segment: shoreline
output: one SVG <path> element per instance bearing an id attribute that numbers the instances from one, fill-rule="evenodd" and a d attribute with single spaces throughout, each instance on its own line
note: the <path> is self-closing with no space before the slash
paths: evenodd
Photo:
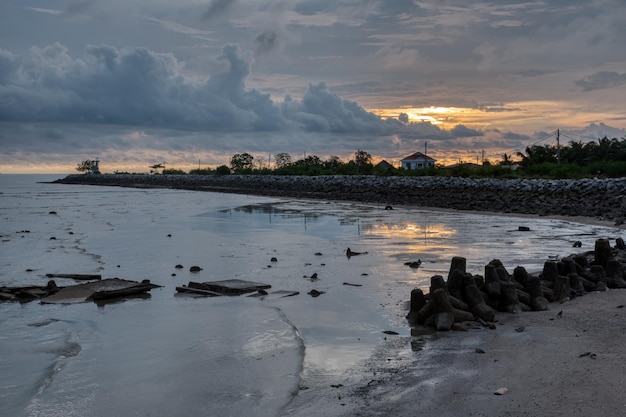
<path id="1" fill-rule="evenodd" d="M 481 179 L 434 177 L 321 176 L 306 177 L 302 176 L 216 175 L 163 175 L 73 174 L 52 182 L 54 183 L 129 187 L 134 188 L 166 188 L 281 197 L 374 203 L 391 207 L 395 205 L 428 209 L 445 209 L 476 212 L 482 214 L 498 213 L 502 215 L 537 216 L 625 228 L 626 214 L 626 178 L 614 179 L 553 180 L 525 179 Z"/>
<path id="2" fill-rule="evenodd" d="M 408 416 L 432 413 L 444 417 L 462 415 L 487 416 L 536 416 L 541 415 L 586 416 L 590 415 L 621 416 L 626 405 L 623 395 L 624 383 L 621 370 L 626 357 L 621 348 L 626 340 L 626 290 L 611 289 L 605 292 L 591 292 L 570 301 L 551 303 L 548 311 L 498 314 L 495 331 L 487 328 L 471 329 L 467 332 L 440 332 L 427 336 L 392 336 L 405 345 L 422 339 L 423 349 L 398 358 L 393 350 L 386 351 L 387 360 L 405 361 L 401 369 L 385 374 L 373 367 L 375 377 L 365 386 L 348 386 L 329 389 L 330 400 L 286 411 L 288 415 L 308 416 L 313 415 L 370 417 L 385 415 Z M 624 229 L 623 223 L 617 226 L 611 218 L 592 216 L 571 216 L 556 212 L 561 200 L 543 200 L 543 213 L 494 211 L 487 203 L 482 209 L 462 209 L 471 212 L 486 215 L 494 214 L 522 218 L 544 217 L 586 224 L 594 224 Z M 296 189 L 281 189 L 280 197 L 317 198 L 368 203 L 381 203 L 388 192 L 367 193 L 368 198 L 354 199 L 336 192 L 323 196 Z M 96 185 L 136 186 L 153 188 L 162 187 L 216 191 L 216 185 L 180 184 L 176 178 L 141 184 L 135 176 L 133 184 L 100 183 Z M 261 195 L 270 194 L 232 185 L 219 187 L 221 191 Z M 431 210 L 461 211 L 454 207 L 435 207 L 399 202 L 394 204 Z M 368 183 L 344 178 L 344 187 Z M 76 184 L 89 184 L 93 179 L 81 178 Z M 299 180 L 291 183 L 294 188 L 308 182 Z M 491 191 L 487 190 L 474 193 L 475 199 Z M 493 394 L 500 388 L 508 389 L 504 395 Z M 439 193 L 431 191 L 443 198 L 449 190 Z M 519 192 L 516 198 L 526 198 Z M 605 191 L 601 198 L 606 199 L 608 195 Z M 249 183 L 259 184 L 257 179 Z M 472 207 L 480 206 L 478 201 Z"/>

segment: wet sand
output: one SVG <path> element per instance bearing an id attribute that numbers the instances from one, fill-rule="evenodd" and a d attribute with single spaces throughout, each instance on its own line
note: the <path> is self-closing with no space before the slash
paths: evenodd
<path id="1" fill-rule="evenodd" d="M 401 416 L 434 415 L 439 417 L 474 416 L 490 417 L 503 416 L 623 416 L 626 412 L 626 373 L 626 289 L 610 289 L 605 292 L 592 292 L 562 303 L 551 303 L 548 311 L 515 314 L 497 313 L 496 329 L 479 328 L 463 332 L 442 332 L 417 336 L 424 328 L 415 327 L 413 340 L 423 341 L 423 350 L 413 353 L 413 360 L 400 372 L 388 374 L 366 387 L 353 387 L 352 393 L 345 392 L 333 411 L 327 409 L 327 415 L 356 416 Z M 590 217 L 546 216 L 556 219 L 615 228 L 617 238 L 624 226 Z M 514 214 L 518 218 L 536 218 L 536 216 Z M 475 213 L 488 215 L 488 211 Z"/>
<path id="2" fill-rule="evenodd" d="M 603 293 L 592 293 L 561 304 L 553 304 L 550 311 L 516 314 L 499 314 L 496 330 L 482 329 L 441 334 L 428 342 L 425 351 L 416 353 L 414 364 L 362 396 L 354 395 L 354 401 L 361 404 L 344 415 L 365 416 L 412 416 L 419 415 L 456 416 L 623 416 L 626 409 L 626 399 L 624 395 L 624 361 L 626 357 L 623 346 L 626 341 L 626 290 L 611 290 Z M 503 396 L 495 394 L 501 387 L 507 389 Z"/>
<path id="3" fill-rule="evenodd" d="M 411 336 L 389 335 L 389 343 L 371 360 L 372 379 L 365 383 L 357 381 L 354 385 L 328 386 L 326 400 L 307 403 L 306 391 L 300 391 L 299 398 L 283 415 L 300 416 L 415 416 L 422 415 L 447 416 L 623 416 L 626 412 L 624 364 L 626 335 L 626 290 L 613 289 L 606 292 L 590 293 L 563 303 L 551 303 L 549 311 L 516 314 L 498 313 L 495 329 L 479 328 L 464 332 L 445 332 Z M 591 217 L 544 216 L 574 222 L 612 227 L 616 232 L 612 239 L 619 237 L 625 226 Z M 376 360 L 399 363 L 385 371 L 377 369 Z M 510 216 L 518 218 L 537 216 L 515 213 Z M 494 394 L 503 387 L 504 395 Z M 410 344 L 419 346 L 412 351 Z"/>

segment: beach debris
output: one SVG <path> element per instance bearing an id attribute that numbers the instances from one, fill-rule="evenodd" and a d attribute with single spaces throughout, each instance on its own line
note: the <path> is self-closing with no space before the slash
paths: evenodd
<path id="1" fill-rule="evenodd" d="M 346 256 L 349 258 L 353 256 L 359 256 L 357 255 L 367 254 L 367 252 L 355 252 L 353 251 L 348 247 L 346 251 Z"/>
<path id="2" fill-rule="evenodd" d="M 184 268 L 183 265 L 179 264 L 178 263 L 175 267 L 175 269 L 180 269 Z"/>
<path id="3" fill-rule="evenodd" d="M 276 298 L 284 298 L 299 295 L 299 291 L 281 290 L 270 292 L 261 289 L 254 293 L 247 296 L 250 297 L 254 297 L 264 299 L 271 298 L 269 299 Z"/>
<path id="4" fill-rule="evenodd" d="M 581 248 L 582 246 L 582 242 L 580 241 L 575 241 L 572 246 L 572 247 L 577 248 Z"/>
<path id="5" fill-rule="evenodd" d="M 204 282 L 196 282 L 190 281 L 187 286 L 182 286 L 176 287 L 177 292 L 182 293 L 194 294 L 204 296 L 235 296 L 259 291 L 271 288 L 271 285 L 267 284 L 237 279 L 232 279 L 226 280 Z"/>
<path id="6" fill-rule="evenodd" d="M 474 352 L 480 354 L 485 354 L 485 351 L 484 350 L 480 348 L 476 348 Z"/>
<path id="7" fill-rule="evenodd" d="M 48 295 L 56 293 L 59 289 L 54 280 L 49 280 L 46 286 L 34 286 L 0 287 L 0 301 L 13 301 L 28 302 L 48 296 Z"/>
<path id="8" fill-rule="evenodd" d="M 120 298 L 149 292 L 152 289 L 161 287 L 152 283 L 148 280 L 144 280 L 140 282 L 115 278 L 108 278 L 106 279 L 59 288 L 55 291 L 47 296 L 41 297 L 41 304 L 71 304 L 92 301 L 96 301 Z"/>
<path id="9" fill-rule="evenodd" d="M 310 276 L 308 276 L 304 275 L 303 278 L 308 279 L 311 281 L 317 281 L 319 278 L 317 273 L 314 273 Z"/>
<path id="10" fill-rule="evenodd" d="M 413 261 L 405 262 L 404 265 L 406 265 L 413 269 L 418 269 L 422 262 L 419 258 L 417 261 Z"/>
<path id="11" fill-rule="evenodd" d="M 307 294 L 314 298 L 319 296 L 325 293 L 325 291 L 319 291 L 314 289 L 310 291 Z"/>
<path id="12" fill-rule="evenodd" d="M 53 273 L 48 273 L 45 277 L 52 278 L 67 278 L 77 280 L 101 280 L 102 278 L 103 277 L 99 274 L 75 274 Z"/>
<path id="13" fill-rule="evenodd" d="M 276 257 L 272 257 L 270 260 L 270 262 L 278 262 L 278 259 Z"/>
<path id="14" fill-rule="evenodd" d="M 387 330 L 383 331 L 384 334 L 391 335 L 399 335 L 399 333 L 395 331 Z"/>
<path id="15" fill-rule="evenodd" d="M 343 282 L 343 285 L 348 286 L 360 287 L 364 285 L 361 284 L 355 284 L 347 282 Z"/>
<path id="16" fill-rule="evenodd" d="M 324 255 L 320 252 L 317 252 L 313 255 L 318 256 L 322 256 Z"/>
<path id="17" fill-rule="evenodd" d="M 191 271 L 189 272 L 198 272 L 203 270 L 204 269 L 198 266 L 191 266 L 189 270 Z"/>
<path id="18" fill-rule="evenodd" d="M 494 390 L 494 394 L 500 396 L 506 394 L 508 392 L 508 388 L 504 387 L 500 387 L 502 388 L 498 388 L 495 392 Z"/>
<path id="19" fill-rule="evenodd" d="M 527 232 L 525 231 L 530 231 L 530 227 L 526 226 L 519 226 L 518 229 L 518 231 L 522 231 Z"/>
<path id="20" fill-rule="evenodd" d="M 598 239 L 595 246 L 597 250 L 580 254 L 574 254 L 561 258 L 555 257 L 544 262 L 543 270 L 539 273 L 530 274 L 521 266 L 516 267 L 511 275 L 497 258 L 484 267 L 484 275 L 474 275 L 466 271 L 466 260 L 461 257 L 453 257 L 447 280 L 442 275 L 431 276 L 430 294 L 425 294 L 420 288 L 411 290 L 410 310 L 406 317 L 411 324 L 418 324 L 444 331 L 461 329 L 455 324 L 465 322 L 476 322 L 485 327 L 495 329 L 496 313 L 520 313 L 526 311 L 547 311 L 551 303 L 562 303 L 584 295 L 590 292 L 604 291 L 610 288 L 626 288 L 626 250 L 611 247 L 606 239 Z M 549 320 L 561 319 L 563 314 L 562 310 Z M 524 331 L 523 325 L 514 329 L 518 332 Z"/>

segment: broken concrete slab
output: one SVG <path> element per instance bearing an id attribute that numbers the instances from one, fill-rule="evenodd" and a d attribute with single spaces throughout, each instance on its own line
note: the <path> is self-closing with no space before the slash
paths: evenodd
<path id="1" fill-rule="evenodd" d="M 187 286 L 177 287 L 176 288 L 178 292 L 185 293 L 209 296 L 232 296 L 265 290 L 271 288 L 271 285 L 267 284 L 243 280 L 237 279 L 232 279 L 226 280 L 204 282 L 196 282 L 190 281 Z"/>
<path id="2" fill-rule="evenodd" d="M 42 299 L 41 304 L 67 304 L 80 303 L 90 301 L 97 301 L 105 299 L 110 299 L 134 295 L 147 292 L 154 288 L 161 287 L 146 280 L 140 282 L 127 280 L 116 278 L 109 278 L 102 280 L 61 288 L 58 292 Z"/>
<path id="3" fill-rule="evenodd" d="M 260 290 L 255 293 L 248 295 L 248 297 L 254 297 L 256 298 L 267 299 L 284 298 L 299 295 L 299 291 L 282 290 L 274 291 L 269 293 L 264 290 Z"/>

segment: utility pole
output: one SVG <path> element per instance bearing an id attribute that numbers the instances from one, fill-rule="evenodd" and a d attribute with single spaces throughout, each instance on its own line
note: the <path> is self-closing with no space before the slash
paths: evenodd
<path id="1" fill-rule="evenodd" d="M 558 128 L 556 133 L 557 147 L 557 164 L 560 164 L 560 131 Z"/>
<path id="2" fill-rule="evenodd" d="M 425 150 L 424 155 L 427 156 L 427 141 L 425 141 Z"/>

